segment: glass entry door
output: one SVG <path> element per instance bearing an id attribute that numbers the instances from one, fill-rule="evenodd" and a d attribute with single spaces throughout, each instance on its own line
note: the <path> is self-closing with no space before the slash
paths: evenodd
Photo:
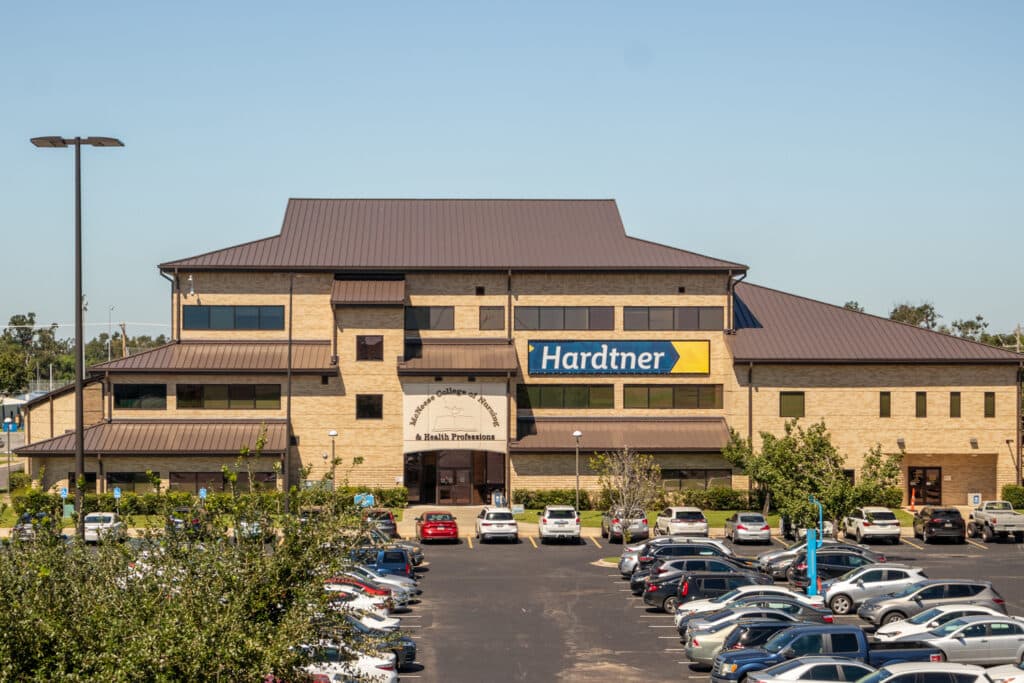
<path id="1" fill-rule="evenodd" d="M 438 504 L 444 504 L 461 505 L 470 504 L 472 489 L 471 468 L 438 468 Z"/>
<path id="2" fill-rule="evenodd" d="M 941 467 L 908 467 L 908 501 L 912 498 L 916 505 L 940 505 L 942 500 L 941 489 Z"/>

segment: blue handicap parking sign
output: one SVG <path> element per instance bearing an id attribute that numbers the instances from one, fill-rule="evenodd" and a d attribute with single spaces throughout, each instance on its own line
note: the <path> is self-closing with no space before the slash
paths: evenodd
<path id="1" fill-rule="evenodd" d="M 67 487 L 62 487 L 60 490 L 60 495 L 62 499 L 66 499 L 68 496 L 68 491 Z"/>
<path id="2" fill-rule="evenodd" d="M 113 491 L 113 495 L 115 499 L 120 499 L 121 497 L 121 491 L 120 487 L 114 487 Z"/>
<path id="3" fill-rule="evenodd" d="M 361 493 L 354 496 L 354 501 L 357 506 L 364 507 L 372 507 L 375 503 L 375 498 L 373 494 L 369 493 Z"/>
<path id="4" fill-rule="evenodd" d="M 198 494 L 200 499 L 206 500 L 207 496 L 207 489 L 205 488 L 200 488 Z"/>

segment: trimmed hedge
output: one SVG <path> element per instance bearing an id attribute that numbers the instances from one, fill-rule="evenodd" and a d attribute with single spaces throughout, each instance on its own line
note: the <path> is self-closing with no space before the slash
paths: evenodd
<path id="1" fill-rule="evenodd" d="M 513 490 L 513 501 L 517 504 L 521 504 L 527 509 L 542 509 L 548 505 L 575 505 L 576 497 L 576 489 L 555 489 L 537 490 L 519 489 Z M 591 504 L 591 497 L 589 491 L 580 489 L 580 510 L 592 510 Z"/>
<path id="2" fill-rule="evenodd" d="M 1011 503 L 1016 510 L 1024 510 L 1024 486 L 1010 484 L 1006 484 L 1001 490 L 1002 499 Z"/>
<path id="3" fill-rule="evenodd" d="M 749 509 L 752 501 L 747 491 L 734 489 L 727 487 L 712 487 L 705 489 L 687 489 L 672 493 L 670 497 L 673 503 L 679 505 L 698 507 L 704 510 L 742 510 Z"/>

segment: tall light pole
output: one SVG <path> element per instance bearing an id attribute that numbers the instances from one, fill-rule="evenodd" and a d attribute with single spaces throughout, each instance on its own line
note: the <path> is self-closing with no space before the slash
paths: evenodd
<path id="1" fill-rule="evenodd" d="M 580 496 L 579 473 L 579 463 L 580 439 L 583 435 L 581 431 L 575 430 L 572 434 L 576 441 L 575 452 L 575 504 L 577 515 L 580 513 Z"/>
<path id="2" fill-rule="evenodd" d="M 123 143 L 116 138 L 102 137 L 85 137 L 65 138 L 57 136 L 31 138 L 32 144 L 38 147 L 53 148 L 64 148 L 74 145 L 75 153 L 75 292 L 74 297 L 75 325 L 75 504 L 77 519 L 76 529 L 79 536 L 84 538 L 84 412 L 83 391 L 84 367 L 82 273 L 81 162 L 81 146 L 86 145 L 98 147 L 124 147 Z"/>
<path id="3" fill-rule="evenodd" d="M 331 458 L 330 462 L 331 468 L 331 472 L 332 490 L 335 486 L 334 478 L 335 470 L 335 440 L 338 435 L 337 430 L 332 429 L 328 431 L 328 435 L 331 439 Z"/>
<path id="4" fill-rule="evenodd" d="M 108 309 L 108 335 L 107 342 L 108 358 L 108 362 L 112 360 L 112 336 L 111 338 L 112 330 L 112 312 L 115 308 L 115 305 L 110 305 Z"/>
<path id="5" fill-rule="evenodd" d="M 7 416 L 3 420 L 6 437 L 8 456 L 7 461 L 7 472 L 8 492 L 11 492 L 10 476 L 11 478 L 11 464 L 12 446 L 11 442 L 12 438 L 12 434 L 11 430 L 13 421 L 11 417 Z"/>

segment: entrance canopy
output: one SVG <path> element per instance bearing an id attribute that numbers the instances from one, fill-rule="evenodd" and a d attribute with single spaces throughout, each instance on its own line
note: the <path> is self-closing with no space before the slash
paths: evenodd
<path id="1" fill-rule="evenodd" d="M 580 418 L 539 417 L 531 420 L 519 420 L 519 439 L 509 444 L 511 452 L 567 452 L 576 450 L 576 441 L 572 434 L 575 430 L 581 430 L 580 449 L 589 452 L 621 449 L 626 446 L 645 452 L 718 452 L 728 443 L 729 430 L 723 417 L 647 418 Z"/>

